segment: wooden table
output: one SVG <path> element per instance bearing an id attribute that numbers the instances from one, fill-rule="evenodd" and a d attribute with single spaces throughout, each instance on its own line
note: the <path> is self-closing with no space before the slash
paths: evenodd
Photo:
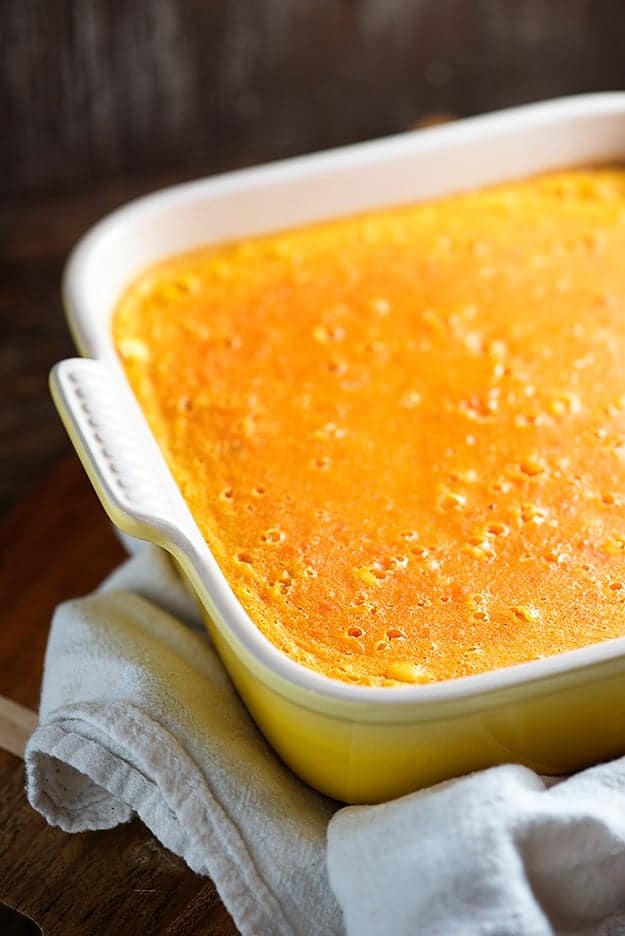
<path id="1" fill-rule="evenodd" d="M 24 791 L 24 767 L 20 758 L 0 750 L 0 900 L 33 918 L 48 936 L 102 936 L 109 933 L 190 935 L 200 934 L 234 935 L 237 931 L 209 879 L 194 875 L 180 859 L 163 848 L 137 820 L 110 831 L 70 835 L 49 827 L 28 805 Z M 123 557 L 123 552 L 77 460 L 69 455 L 30 498 L 12 511 L 0 525 L 0 598 L 3 612 L 0 630 L 0 694 L 31 708 L 37 708 L 44 654 L 51 612 L 58 602 L 91 590 Z"/>

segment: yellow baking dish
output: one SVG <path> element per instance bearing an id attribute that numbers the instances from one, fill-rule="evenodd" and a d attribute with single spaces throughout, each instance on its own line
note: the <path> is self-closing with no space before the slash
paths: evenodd
<path id="1" fill-rule="evenodd" d="M 619 687 L 625 671 L 625 638 L 526 664 L 430 685 L 385 688 L 343 684 L 302 667 L 273 646 L 252 623 L 224 579 L 175 484 L 131 392 L 111 343 L 110 316 L 127 282 L 149 264 L 195 246 L 430 197 L 566 165 L 615 161 L 625 156 L 625 94 L 609 94 L 554 101 L 426 131 L 177 187 L 141 200 L 111 215 L 83 239 L 70 258 L 65 275 L 65 295 L 69 321 L 79 348 L 89 359 L 64 361 L 52 371 L 52 391 L 65 425 L 110 517 L 124 531 L 155 542 L 171 552 L 205 609 L 209 630 L 226 667 L 259 727 L 284 760 L 313 786 L 342 801 L 367 802 L 383 799 L 480 767 L 510 761 L 527 764 L 545 773 L 560 773 L 625 751 L 625 724 Z"/>

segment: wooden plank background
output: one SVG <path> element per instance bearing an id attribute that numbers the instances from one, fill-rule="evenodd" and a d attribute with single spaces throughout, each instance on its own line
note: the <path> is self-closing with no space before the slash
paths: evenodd
<path id="1" fill-rule="evenodd" d="M 275 158 L 393 132 L 434 110 L 470 114 L 548 96 L 623 86 L 625 74 L 625 4 L 618 0 L 318 0 L 90 0 L 4 0 L 0 5 L 0 64 L 4 142 L 0 150 L 0 184 L 11 193 L 98 183 L 106 178 L 174 170 L 211 171 L 214 167 Z"/>

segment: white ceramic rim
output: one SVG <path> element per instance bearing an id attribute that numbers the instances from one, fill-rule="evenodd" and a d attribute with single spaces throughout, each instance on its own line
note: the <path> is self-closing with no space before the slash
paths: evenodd
<path id="1" fill-rule="evenodd" d="M 105 364 L 119 375 L 124 374 L 109 337 L 95 324 L 90 294 L 89 266 L 101 243 L 141 215 L 155 213 L 172 204 L 189 202 L 212 191 L 242 191 L 289 176 L 322 175 L 376 158 L 391 156 L 404 147 L 434 157 L 442 150 L 456 149 L 482 139 L 486 148 L 491 134 L 535 128 L 553 128 L 559 121 L 571 119 L 619 118 L 622 125 L 621 159 L 625 157 L 625 92 L 609 92 L 553 100 L 459 121 L 449 125 L 396 136 L 174 186 L 136 200 L 111 213 L 84 235 L 69 256 L 63 275 L 63 295 L 68 323 L 80 352 Z M 219 612 L 239 642 L 269 671 L 286 683 L 309 693 L 313 708 L 315 695 L 339 702 L 400 708 L 455 701 L 552 678 L 625 656 L 625 636 L 536 661 L 430 684 L 392 688 L 354 685 L 334 680 L 296 662 L 271 643 L 250 619 L 219 570 L 219 575 L 210 574 L 207 588 Z M 129 405 L 136 405 L 135 397 L 124 379 Z M 500 179 L 519 174 L 503 172 Z"/>

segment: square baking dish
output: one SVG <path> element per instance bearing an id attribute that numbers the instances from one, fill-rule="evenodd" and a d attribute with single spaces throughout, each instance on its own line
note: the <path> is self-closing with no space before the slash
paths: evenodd
<path id="1" fill-rule="evenodd" d="M 110 319 L 120 293 L 144 268 L 168 256 L 197 247 L 401 203 L 412 202 L 572 165 L 625 161 L 625 93 L 609 93 L 552 101 L 178 186 L 128 204 L 95 226 L 73 250 L 64 275 L 64 296 L 69 324 L 82 358 L 63 361 L 52 370 L 51 389 L 61 417 L 107 513 L 120 529 L 169 550 L 204 610 L 208 629 L 230 676 L 260 729 L 285 762 L 308 783 L 334 798 L 349 802 L 375 802 L 469 771 L 505 762 L 524 763 L 543 773 L 556 774 L 625 753 L 625 637 L 534 662 L 429 685 L 386 688 L 348 685 L 328 678 L 291 660 L 263 636 L 238 602 L 203 539 L 169 471 L 130 388 L 111 341 Z"/>

